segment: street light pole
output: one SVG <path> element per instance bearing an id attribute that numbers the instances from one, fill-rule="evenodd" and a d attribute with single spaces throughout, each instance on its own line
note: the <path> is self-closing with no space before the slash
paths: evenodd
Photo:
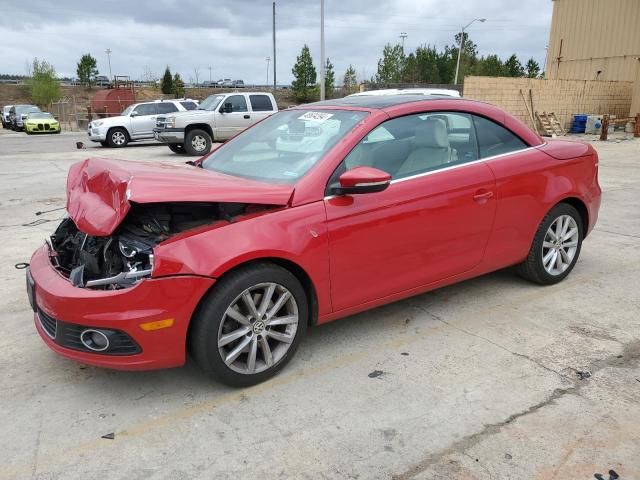
<path id="1" fill-rule="evenodd" d="M 320 0 L 320 30 L 321 40 L 320 50 L 321 48 L 320 57 L 321 64 L 320 69 L 320 101 L 325 101 L 325 51 L 324 28 L 324 0 Z"/>
<path id="2" fill-rule="evenodd" d="M 460 60 L 462 52 L 464 41 L 465 39 L 464 34 L 466 29 L 472 24 L 477 21 L 481 22 L 485 22 L 487 20 L 484 18 L 475 18 L 465 26 L 463 28 L 462 26 L 460 44 L 458 54 L 456 66 L 456 70 L 454 84 L 458 85 L 458 77 L 460 64 Z"/>
<path id="3" fill-rule="evenodd" d="M 112 81 L 113 79 L 112 75 L 110 59 L 110 55 L 112 52 L 110 48 L 106 48 L 105 52 L 108 56 L 109 75 L 110 80 Z"/>
<path id="4" fill-rule="evenodd" d="M 266 84 L 268 87 L 269 83 L 269 66 L 271 58 L 268 55 L 265 60 L 266 60 L 267 64 L 266 77 Z"/>
<path id="5" fill-rule="evenodd" d="M 273 90 L 275 95 L 277 86 L 276 69 L 276 3 L 277 2 L 273 1 L 273 33 L 272 31 L 273 37 Z"/>
<path id="6" fill-rule="evenodd" d="M 208 68 L 210 73 L 210 77 L 209 81 L 211 85 L 212 79 L 212 66 L 209 66 Z"/>
<path id="7" fill-rule="evenodd" d="M 400 33 L 400 37 L 402 40 L 402 50 L 404 53 L 404 47 L 405 39 L 406 39 L 408 35 L 406 32 L 402 32 Z"/>

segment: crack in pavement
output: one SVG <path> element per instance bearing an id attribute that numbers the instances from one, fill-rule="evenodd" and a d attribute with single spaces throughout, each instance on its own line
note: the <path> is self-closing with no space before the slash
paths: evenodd
<path id="1" fill-rule="evenodd" d="M 426 314 L 434 320 L 438 321 L 448 326 L 453 329 L 461 332 L 467 335 L 480 339 L 517 357 L 519 357 L 529 361 L 541 368 L 549 372 L 557 375 L 568 381 L 573 382 L 573 379 L 551 368 L 524 354 L 510 350 L 504 346 L 497 343 L 487 338 L 446 321 L 441 317 L 431 312 L 422 306 L 406 301 L 402 302 L 408 306 L 421 311 Z"/>
<path id="2" fill-rule="evenodd" d="M 589 366 L 591 376 L 578 383 L 572 380 L 573 385 L 565 388 L 557 388 L 545 399 L 533 405 L 526 409 L 508 416 L 505 420 L 490 424 L 485 424 L 482 430 L 467 436 L 453 443 L 449 447 L 429 455 L 406 471 L 400 474 L 392 475 L 392 480 L 408 480 L 425 471 L 431 466 L 448 456 L 457 453 L 467 455 L 466 451 L 481 442 L 485 436 L 499 433 L 501 429 L 522 417 L 530 415 L 549 405 L 555 404 L 557 400 L 567 395 L 579 395 L 581 390 L 593 380 L 595 373 L 607 367 L 616 368 L 634 368 L 640 365 L 640 339 L 635 339 L 631 342 L 623 345 L 622 353 L 615 354 L 593 362 Z M 539 365 L 536 361 L 524 355 L 512 352 L 496 343 L 452 325 L 421 307 L 417 307 L 432 317 L 462 332 L 489 342 L 515 355 L 528 359 Z M 564 378 L 568 378 L 554 370 L 542 367 Z"/>

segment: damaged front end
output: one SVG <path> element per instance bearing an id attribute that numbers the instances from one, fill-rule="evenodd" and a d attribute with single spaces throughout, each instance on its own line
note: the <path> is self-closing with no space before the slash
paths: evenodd
<path id="1" fill-rule="evenodd" d="M 158 244 L 181 232 L 220 221 L 230 222 L 237 216 L 256 210 L 254 206 L 243 204 L 217 203 L 176 203 L 138 204 L 132 203 L 130 210 L 120 225 L 109 236 L 94 236 L 81 232 L 71 218 L 65 218 L 48 240 L 51 260 L 55 268 L 70 280 L 73 285 L 78 287 L 111 290 L 127 288 L 144 278 L 150 277 L 153 269 L 153 249 Z"/>

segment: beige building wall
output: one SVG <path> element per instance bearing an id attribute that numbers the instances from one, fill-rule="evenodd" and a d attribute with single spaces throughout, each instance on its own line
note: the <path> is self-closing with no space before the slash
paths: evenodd
<path id="1" fill-rule="evenodd" d="M 553 0 L 553 14 L 545 70 L 546 79 L 612 80 L 631 81 L 635 79 L 636 67 L 640 53 L 640 0 Z"/>
<path id="2" fill-rule="evenodd" d="M 575 114 L 608 114 L 615 115 L 619 118 L 627 117 L 631 106 L 631 100 L 634 82 L 535 79 L 523 78 L 469 76 L 465 77 L 463 97 L 483 101 L 501 107 L 530 126 L 534 127 L 527 109 L 530 104 L 529 89 L 533 98 L 534 111 L 543 112 L 554 112 L 565 129 L 568 130 Z"/>

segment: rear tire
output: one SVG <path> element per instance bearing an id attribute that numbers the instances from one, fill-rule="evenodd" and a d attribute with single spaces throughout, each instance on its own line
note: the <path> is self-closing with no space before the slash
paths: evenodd
<path id="1" fill-rule="evenodd" d="M 206 154 L 211 150 L 212 140 L 211 136 L 206 131 L 199 129 L 193 129 L 186 134 L 184 148 L 187 154 L 194 156 L 202 156 Z"/>
<path id="2" fill-rule="evenodd" d="M 107 142 L 109 147 L 116 148 L 125 147 L 129 143 L 129 139 L 128 134 L 126 130 L 120 127 L 116 128 L 110 129 L 107 135 Z"/>
<path id="3" fill-rule="evenodd" d="M 197 364 L 206 372 L 226 384 L 237 387 L 245 387 L 265 381 L 275 375 L 290 361 L 306 331 L 309 316 L 307 297 L 301 284 L 291 272 L 279 266 L 266 262 L 242 267 L 224 276 L 203 299 L 192 321 L 189 333 L 189 345 Z"/>
<path id="4" fill-rule="evenodd" d="M 541 222 L 536 233 L 529 253 L 525 261 L 517 266 L 518 273 L 523 277 L 533 282 L 543 285 L 551 285 L 559 282 L 569 275 L 578 260 L 584 235 L 584 228 L 581 216 L 573 206 L 565 203 L 560 203 L 551 209 Z"/>
<path id="5" fill-rule="evenodd" d="M 174 153 L 179 154 L 185 154 L 186 152 L 183 144 L 180 144 L 176 143 L 174 144 L 168 144 L 168 148 Z"/>

